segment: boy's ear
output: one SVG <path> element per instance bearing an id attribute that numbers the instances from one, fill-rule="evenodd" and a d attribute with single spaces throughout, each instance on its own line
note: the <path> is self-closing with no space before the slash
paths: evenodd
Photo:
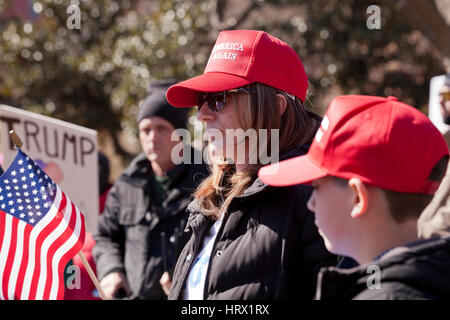
<path id="1" fill-rule="evenodd" d="M 357 218 L 361 216 L 366 213 L 368 206 L 368 200 L 369 196 L 368 194 L 368 190 L 365 184 L 358 178 L 351 178 L 348 183 L 350 187 L 353 191 L 354 197 L 354 203 L 353 208 L 351 214 L 352 218 Z"/>
<path id="2" fill-rule="evenodd" d="M 285 111 L 287 106 L 287 101 L 286 97 L 282 94 L 277 94 L 276 97 L 277 104 L 279 109 L 280 109 L 280 113 L 281 115 L 284 114 Z"/>

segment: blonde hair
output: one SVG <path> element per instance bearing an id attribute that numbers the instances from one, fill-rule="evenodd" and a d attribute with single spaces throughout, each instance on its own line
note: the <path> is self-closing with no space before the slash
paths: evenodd
<path id="1" fill-rule="evenodd" d="M 276 96 L 280 91 L 270 86 L 259 83 L 254 83 L 245 87 L 250 90 L 256 91 L 256 94 L 245 94 L 226 97 L 238 99 L 236 105 L 239 109 L 238 118 L 242 129 L 246 130 L 251 128 L 256 130 L 268 129 L 267 142 L 264 147 L 267 155 L 271 152 L 270 129 L 279 129 L 279 153 L 282 153 L 311 141 L 320 123 L 317 119 L 313 119 L 303 107 L 301 101 L 297 97 L 294 102 L 290 97 L 286 96 L 287 104 L 285 111 L 282 115 L 277 104 Z M 240 195 L 255 181 L 259 168 L 263 166 L 258 159 L 257 164 L 247 164 L 241 172 L 236 172 L 235 166 L 224 159 L 212 161 L 211 175 L 202 182 L 194 193 L 194 197 L 200 201 L 200 209 L 203 214 L 212 216 L 217 219 L 226 212 L 233 198 Z"/>

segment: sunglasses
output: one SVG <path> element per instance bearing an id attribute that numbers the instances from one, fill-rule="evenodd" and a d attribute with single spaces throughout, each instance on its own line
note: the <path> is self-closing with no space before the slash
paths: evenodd
<path id="1" fill-rule="evenodd" d="M 198 107 L 198 112 L 206 101 L 209 108 L 212 112 L 218 112 L 224 109 L 226 102 L 226 96 L 229 95 L 242 93 L 251 94 L 256 94 L 256 91 L 246 89 L 242 88 L 238 88 L 230 90 L 212 93 L 198 93 L 197 98 L 196 104 Z"/>
<path id="2" fill-rule="evenodd" d="M 443 92 L 439 94 L 444 100 L 449 101 L 450 99 L 450 91 L 448 92 Z"/>

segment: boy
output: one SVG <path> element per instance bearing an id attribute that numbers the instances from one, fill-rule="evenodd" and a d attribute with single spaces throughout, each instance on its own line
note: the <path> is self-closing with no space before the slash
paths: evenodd
<path id="1" fill-rule="evenodd" d="M 417 219 L 438 188 L 446 169 L 448 158 L 448 150 L 444 139 L 428 118 L 416 109 L 400 102 L 395 97 L 341 96 L 332 101 L 307 155 L 262 168 L 258 174 L 263 182 L 277 186 L 284 186 L 301 183 L 312 183 L 314 190 L 307 206 L 315 213 L 316 223 L 329 251 L 354 258 L 361 266 L 345 270 L 333 267 L 323 268 L 319 273 L 316 299 L 438 299 L 450 296 L 450 238 L 439 238 L 417 241 Z"/>

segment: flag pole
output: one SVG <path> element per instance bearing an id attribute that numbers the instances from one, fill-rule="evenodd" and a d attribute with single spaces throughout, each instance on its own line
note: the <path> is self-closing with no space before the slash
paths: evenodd
<path id="1" fill-rule="evenodd" d="M 103 290 L 100 285 L 98 280 L 95 274 L 89 264 L 81 250 L 78 254 L 81 260 L 91 279 L 94 285 L 99 293 L 101 298 L 106 301 L 106 296 Z M 11 139 L 13 143 L 15 148 L 21 148 L 23 144 L 22 140 L 20 138 L 15 132 L 14 130 L 10 130 L 9 132 Z"/>
<path id="2" fill-rule="evenodd" d="M 16 134 L 14 130 L 10 130 L 9 133 L 12 141 L 14 145 L 14 147 L 19 148 L 21 148 L 23 144 L 21 140 L 17 134 Z"/>
<path id="3" fill-rule="evenodd" d="M 101 287 L 99 282 L 95 274 L 91 268 L 87 260 L 81 250 L 78 254 L 93 283 L 99 293 L 102 300 L 106 300 L 106 296 L 102 288 Z"/>

